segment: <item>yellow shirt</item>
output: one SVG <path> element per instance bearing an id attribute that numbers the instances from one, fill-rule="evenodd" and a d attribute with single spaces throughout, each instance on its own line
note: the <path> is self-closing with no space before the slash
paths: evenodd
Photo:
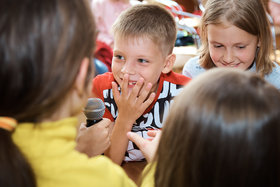
<path id="1" fill-rule="evenodd" d="M 154 187 L 155 185 L 154 177 L 156 168 L 156 164 L 152 163 L 149 163 L 144 169 L 142 173 L 143 177 L 141 185 L 141 187 Z"/>
<path id="2" fill-rule="evenodd" d="M 29 161 L 35 172 L 37 183 L 39 187 L 91 187 L 95 186 L 100 187 L 127 187 L 136 186 L 134 182 L 130 180 L 121 167 L 113 163 L 107 158 L 104 156 L 97 156 L 89 159 L 85 154 L 80 153 L 75 150 L 76 142 L 75 143 L 77 118 L 67 118 L 62 120 L 54 122 L 47 122 L 38 124 L 28 123 L 20 123 L 13 134 L 13 139 Z"/>

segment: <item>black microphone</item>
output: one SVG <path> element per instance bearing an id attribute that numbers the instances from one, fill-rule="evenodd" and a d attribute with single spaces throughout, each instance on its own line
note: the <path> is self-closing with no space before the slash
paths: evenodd
<path id="1" fill-rule="evenodd" d="M 100 121 L 101 121 L 105 111 L 105 106 L 102 100 L 98 98 L 89 98 L 86 106 L 83 111 L 85 116 L 86 116 L 87 120 L 86 119 L 87 123 L 86 126 L 89 127 Z"/>

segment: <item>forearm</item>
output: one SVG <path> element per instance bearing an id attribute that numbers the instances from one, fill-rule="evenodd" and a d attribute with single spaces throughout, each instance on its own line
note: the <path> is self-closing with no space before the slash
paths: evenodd
<path id="1" fill-rule="evenodd" d="M 119 119 L 117 117 L 111 136 L 111 144 L 110 146 L 105 153 L 105 155 L 109 157 L 115 163 L 120 165 L 122 162 L 124 158 L 125 153 L 127 149 L 128 143 L 127 132 L 131 131 L 131 130 L 133 123 L 125 120 Z"/>
<path id="2" fill-rule="evenodd" d="M 115 163 L 120 164 L 122 163 L 128 145 L 128 141 L 127 134 L 131 129 L 136 119 L 138 119 L 152 102 L 155 96 L 155 93 L 153 93 L 148 97 L 150 89 L 151 91 L 152 84 L 148 82 L 143 90 L 142 87 L 144 83 L 144 79 L 140 78 L 135 85 L 132 90 L 129 90 L 128 85 L 129 75 L 125 74 L 121 85 L 122 93 L 119 92 L 117 83 L 112 81 L 112 87 L 114 98 L 118 108 L 118 116 L 115 122 L 115 125 L 111 137 L 111 147 L 107 150 L 105 154 L 112 159 Z"/>

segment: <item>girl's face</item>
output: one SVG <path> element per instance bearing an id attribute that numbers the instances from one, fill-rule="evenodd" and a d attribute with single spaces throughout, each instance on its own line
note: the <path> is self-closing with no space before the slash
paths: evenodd
<path id="1" fill-rule="evenodd" d="M 257 36 L 251 34 L 233 25 L 228 23 L 229 24 L 211 24 L 207 26 L 207 33 L 208 41 L 210 56 L 214 64 L 218 67 L 232 67 L 244 70 L 248 69 L 250 67 L 254 60 L 258 45 L 258 40 Z"/>

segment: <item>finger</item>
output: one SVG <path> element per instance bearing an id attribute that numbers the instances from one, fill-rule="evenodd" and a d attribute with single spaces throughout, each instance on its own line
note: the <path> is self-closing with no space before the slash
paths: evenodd
<path id="1" fill-rule="evenodd" d="M 118 86 L 116 82 L 112 82 L 112 87 L 113 95 L 116 101 L 117 100 L 118 100 L 120 96 L 120 91 L 118 90 Z"/>
<path id="2" fill-rule="evenodd" d="M 133 88 L 131 93 L 130 98 L 134 99 L 138 97 L 140 95 L 140 91 L 144 83 L 144 79 L 142 78 L 140 78 L 137 82 Z"/>
<path id="3" fill-rule="evenodd" d="M 127 74 L 125 74 L 123 78 L 123 80 L 121 84 L 121 91 L 122 93 L 120 94 L 124 94 L 122 95 L 127 96 L 128 92 L 128 85 L 129 75 Z"/>
<path id="4" fill-rule="evenodd" d="M 79 130 L 80 129 L 81 130 L 87 128 L 86 125 L 86 123 L 81 123 Z"/>
<path id="5" fill-rule="evenodd" d="M 144 102 L 150 93 L 152 86 L 152 84 L 150 83 L 146 83 L 148 84 L 143 85 L 143 90 L 142 88 L 139 94 L 139 100 L 142 104 L 143 102 L 143 100 Z"/>
<path id="6" fill-rule="evenodd" d="M 140 107 L 143 111 L 144 110 L 149 107 L 154 100 L 156 94 L 155 93 L 151 93 L 147 100 L 144 101 Z"/>
<path id="7" fill-rule="evenodd" d="M 106 142 L 106 144 L 104 148 L 106 150 L 107 150 L 111 144 L 111 142 L 109 138 L 108 139 Z"/>
<path id="8" fill-rule="evenodd" d="M 112 132 L 113 128 L 114 122 L 113 123 L 110 119 L 106 118 L 103 118 L 101 121 L 96 124 L 96 125 L 99 124 L 101 128 L 102 127 L 105 131 L 106 129 L 106 131 L 109 135 L 110 136 Z"/>
<path id="9" fill-rule="evenodd" d="M 156 133 L 156 135 L 154 139 L 154 141 L 159 142 L 161 137 L 161 131 L 159 129 Z"/>
<path id="10" fill-rule="evenodd" d="M 109 128 L 111 124 L 112 123 L 110 119 L 106 118 L 103 118 L 102 121 L 105 125 L 105 128 Z"/>
<path id="11" fill-rule="evenodd" d="M 132 132 L 128 132 L 127 135 L 128 139 L 135 143 L 139 148 L 140 150 L 144 147 L 145 143 L 147 140 L 146 140 L 137 134 Z"/>
<path id="12" fill-rule="evenodd" d="M 151 137 L 155 137 L 160 130 L 149 130 L 147 133 L 147 135 Z"/>
<path id="13" fill-rule="evenodd" d="M 149 82 L 147 82 L 146 84 L 145 82 L 145 86 L 144 84 L 142 91 L 141 89 L 141 94 L 145 92 L 150 93 L 152 88 L 153 84 Z"/>
<path id="14" fill-rule="evenodd" d="M 109 120 L 110 119 L 104 118 L 102 120 L 89 127 L 86 128 L 91 131 L 97 131 L 95 130 L 99 131 L 103 131 L 106 130 L 108 131 L 111 121 Z"/>

